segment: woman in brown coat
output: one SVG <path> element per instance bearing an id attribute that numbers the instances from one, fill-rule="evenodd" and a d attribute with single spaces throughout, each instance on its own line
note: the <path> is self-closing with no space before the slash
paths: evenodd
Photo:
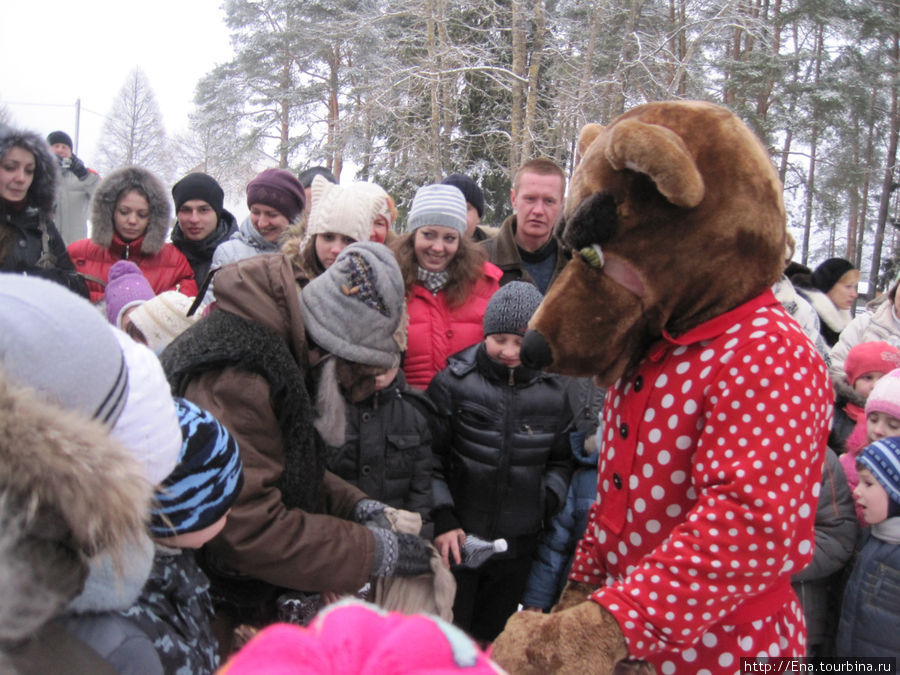
<path id="1" fill-rule="evenodd" d="M 250 258 L 222 268 L 216 276 L 217 309 L 178 337 L 163 353 L 162 360 L 174 391 L 212 413 L 237 440 L 244 468 L 245 484 L 221 534 L 205 547 L 205 561 L 217 614 L 233 622 L 264 624 L 277 620 L 276 598 L 295 591 L 355 593 L 372 577 L 417 574 L 430 571 L 427 548 L 421 539 L 384 530 L 383 506 L 325 469 L 323 435 L 329 443 L 345 429 L 339 387 L 355 396 L 367 396 L 374 388 L 374 376 L 399 363 L 403 289 L 402 278 L 390 251 L 380 244 L 362 243 L 346 248 L 325 274 L 310 282 L 283 253 Z"/>

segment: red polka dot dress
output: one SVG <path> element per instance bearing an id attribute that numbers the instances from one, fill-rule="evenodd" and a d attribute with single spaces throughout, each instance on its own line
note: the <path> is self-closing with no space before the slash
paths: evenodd
<path id="1" fill-rule="evenodd" d="M 814 550 L 814 518 L 832 406 L 831 386 L 824 363 L 798 325 L 784 311 L 769 291 L 757 298 L 676 338 L 667 336 L 651 349 L 636 371 L 618 381 L 605 399 L 605 433 L 598 469 L 598 493 L 569 578 L 602 587 L 590 597 L 614 614 L 627 640 L 631 657 L 650 661 L 659 673 L 739 673 L 741 656 L 793 656 L 805 654 L 805 629 L 801 608 L 789 584 L 790 576 L 808 564 Z"/>

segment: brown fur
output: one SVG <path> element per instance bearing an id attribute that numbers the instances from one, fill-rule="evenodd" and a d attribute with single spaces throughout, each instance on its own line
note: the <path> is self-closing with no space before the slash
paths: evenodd
<path id="1" fill-rule="evenodd" d="M 15 641 L 32 635 L 82 589 L 89 557 L 100 552 L 109 553 L 116 564 L 128 546 L 139 540 L 146 528 L 152 489 L 136 460 L 109 435 L 106 427 L 43 399 L 35 391 L 9 383 L 0 367 L 0 594 L 4 599 L 0 609 L 0 640 Z"/>
<path id="2" fill-rule="evenodd" d="M 481 277 L 483 265 L 486 260 L 486 255 L 482 247 L 462 235 L 457 253 L 448 265 L 447 269 L 450 280 L 445 288 L 448 303 L 452 308 L 461 305 L 468 297 L 476 281 Z M 407 292 L 417 281 L 418 264 L 414 253 L 414 240 L 416 230 L 398 238 L 390 247 L 395 254 L 404 279 L 404 285 Z"/>
<path id="3" fill-rule="evenodd" d="M 491 657 L 506 670 L 517 675 L 544 675 L 550 673 L 562 675 L 581 675 L 585 673 L 612 673 L 616 663 L 628 656 L 624 638 L 614 617 L 602 606 L 592 601 L 584 601 L 565 611 L 547 615 L 535 612 L 518 612 L 509 619 L 502 633 L 493 644 Z"/>
<path id="4" fill-rule="evenodd" d="M 673 335 L 680 334 L 755 297 L 780 278 L 785 247 L 785 216 L 779 179 L 762 145 L 742 122 L 725 108 L 704 102 L 660 102 L 637 107 L 614 120 L 607 128 L 589 124 L 582 132 L 578 146 L 581 159 L 573 175 L 567 199 L 562 239 L 575 251 L 597 243 L 607 258 L 624 262 L 636 275 L 645 289 L 641 297 L 576 255 L 547 294 L 530 324 L 548 342 L 554 358 L 549 370 L 578 375 L 595 374 L 602 384 L 611 384 L 630 366 L 634 365 L 664 330 Z"/>
<path id="5" fill-rule="evenodd" d="M 26 513 L 36 513 L 39 508 L 56 508 L 72 533 L 73 543 L 88 555 L 103 551 L 114 552 L 125 544 L 137 541 L 148 517 L 152 487 L 143 476 L 142 468 L 130 454 L 108 435 L 106 427 L 44 401 L 33 391 L 11 385 L 0 370 L 0 455 L 0 485 L 7 497 L 16 495 Z"/>

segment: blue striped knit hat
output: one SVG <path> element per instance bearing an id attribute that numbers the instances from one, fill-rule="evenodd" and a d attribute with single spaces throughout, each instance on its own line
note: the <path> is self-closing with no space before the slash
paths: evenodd
<path id="1" fill-rule="evenodd" d="M 419 227 L 433 225 L 450 227 L 456 229 L 461 234 L 465 234 L 467 222 L 467 205 L 462 192 L 456 186 L 440 184 L 433 184 L 420 187 L 414 196 L 408 217 L 407 226 L 408 231 L 413 231 Z"/>
<path id="2" fill-rule="evenodd" d="M 237 444 L 225 427 L 208 412 L 184 399 L 176 398 L 175 402 L 184 441 L 178 463 L 173 471 L 159 486 L 156 493 L 156 503 L 151 513 L 151 532 L 154 537 L 164 538 L 201 530 L 213 524 L 223 517 L 235 502 L 243 484 L 242 466 Z"/>
<path id="3" fill-rule="evenodd" d="M 889 509 L 889 516 L 900 515 L 900 437 L 887 437 L 874 442 L 864 448 L 857 458 L 857 463 L 862 465 L 869 469 L 875 478 L 885 490 L 890 500 Z"/>

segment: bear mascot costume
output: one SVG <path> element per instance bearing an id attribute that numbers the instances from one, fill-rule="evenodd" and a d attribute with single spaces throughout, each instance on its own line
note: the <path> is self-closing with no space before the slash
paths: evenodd
<path id="1" fill-rule="evenodd" d="M 798 325 L 780 306 L 769 288 L 781 276 L 786 232 L 781 183 L 762 145 L 742 122 L 723 107 L 701 102 L 659 102 L 636 107 L 604 127 L 589 124 L 579 135 L 580 161 L 572 177 L 560 235 L 575 254 L 534 315 L 522 346 L 523 364 L 574 375 L 594 374 L 599 384 L 609 385 L 598 471 L 598 491 L 563 594 L 552 613 L 520 612 L 512 616 L 493 646 L 493 658 L 511 673 L 608 673 L 633 670 L 662 673 L 739 673 L 741 657 L 805 655 L 805 629 L 802 611 L 789 580 L 810 561 L 814 548 L 814 516 L 832 408 L 831 386 L 824 363 Z"/>

